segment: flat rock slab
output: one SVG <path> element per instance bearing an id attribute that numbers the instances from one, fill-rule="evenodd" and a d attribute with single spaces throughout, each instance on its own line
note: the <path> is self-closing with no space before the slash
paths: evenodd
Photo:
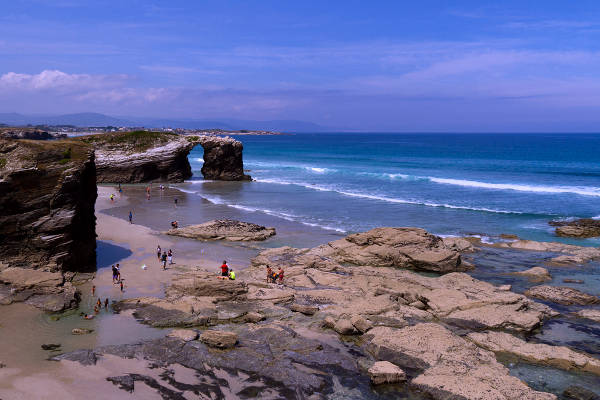
<path id="1" fill-rule="evenodd" d="M 93 330 L 85 328 L 73 328 L 71 332 L 72 335 L 82 335 L 89 334 L 93 332 Z"/>
<path id="2" fill-rule="evenodd" d="M 514 275 L 524 276 L 530 279 L 531 281 L 540 282 L 551 280 L 552 278 L 550 274 L 546 268 L 540 267 L 533 267 L 527 270 L 511 273 Z"/>
<path id="3" fill-rule="evenodd" d="M 237 342 L 238 338 L 236 333 L 232 332 L 220 331 L 212 330 L 208 330 L 203 332 L 200 336 L 200 340 L 208 346 L 222 349 L 234 347 Z"/>
<path id="4" fill-rule="evenodd" d="M 411 384 L 427 393 L 436 399 L 476 399 L 480 400 L 505 399 L 532 399 L 556 400 L 556 395 L 534 391 L 519 379 L 510 375 L 509 370 L 497 361 L 493 352 L 485 350 L 458 336 L 442 326 L 434 323 L 423 323 L 400 329 L 385 327 L 375 327 L 365 335 L 371 339 L 367 347 L 376 359 L 392 362 L 402 368 L 412 368 L 423 372 L 412 380 Z"/>
<path id="5" fill-rule="evenodd" d="M 566 370 L 575 370 L 593 373 L 600 376 L 600 360 L 583 353 L 576 352 L 564 346 L 554 346 L 538 343 L 528 343 L 521 339 L 507 333 L 506 332 L 475 332 L 468 334 L 468 338 L 479 346 L 496 353 L 510 354 L 529 362 L 537 364 L 546 365 Z"/>
<path id="6" fill-rule="evenodd" d="M 595 321 L 596 322 L 600 322 L 600 310 L 598 309 L 590 309 L 586 310 L 581 310 L 574 314 L 579 317 L 584 318 Z"/>
<path id="7" fill-rule="evenodd" d="M 180 228 L 174 228 L 164 232 L 169 235 L 184 237 L 199 240 L 218 240 L 241 241 L 262 241 L 276 234 L 275 228 L 269 228 L 251 223 L 226 219 L 210 221 L 202 224 L 189 226 Z"/>
<path id="8" fill-rule="evenodd" d="M 198 334 L 196 331 L 189 329 L 175 329 L 169 333 L 168 336 L 171 337 L 178 338 L 186 342 L 193 341 L 191 340 L 195 340 L 198 338 Z"/>
<path id="9" fill-rule="evenodd" d="M 406 380 L 406 374 L 402 369 L 395 365 L 387 361 L 376 361 L 372 367 L 368 369 L 368 373 L 370 377 L 372 383 L 376 385 L 380 384 L 389 383 L 395 383 L 402 382 Z"/>
<path id="10" fill-rule="evenodd" d="M 315 314 L 319 309 L 319 308 L 315 306 L 305 305 L 295 303 L 291 305 L 290 309 L 293 311 L 301 313 L 310 316 Z"/>
<path id="11" fill-rule="evenodd" d="M 526 291 L 524 295 L 565 305 L 587 305 L 600 303 L 600 299 L 597 296 L 591 295 L 569 287 L 557 286 L 542 285 L 538 286 L 535 286 Z"/>

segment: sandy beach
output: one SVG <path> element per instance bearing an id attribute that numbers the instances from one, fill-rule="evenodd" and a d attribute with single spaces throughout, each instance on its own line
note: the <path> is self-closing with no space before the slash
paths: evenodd
<path id="1" fill-rule="evenodd" d="M 218 273 L 222 259 L 226 259 L 231 246 L 211 243 L 212 253 L 217 248 L 222 248 L 222 256 L 212 258 L 203 250 L 205 246 L 200 242 L 164 235 L 143 225 L 144 221 L 134 215 L 134 223 L 130 225 L 125 214 L 121 219 L 105 213 L 111 208 L 129 206 L 133 201 L 125 194 L 120 196 L 116 187 L 99 185 L 96 206 L 96 226 L 98 249 L 98 269 L 94 279 L 81 285 L 82 299 L 78 310 L 63 313 L 58 318 L 21 303 L 2 307 L 0 330 L 4 339 L 0 347 L 0 361 L 6 366 L 0 369 L 0 398 L 4 400 L 33 398 L 40 399 L 79 399 L 85 397 L 99 398 L 98 392 L 103 398 L 128 399 L 134 398 L 147 399 L 162 398 L 156 391 L 143 383 L 136 384 L 135 394 L 128 394 L 103 378 L 112 375 L 148 371 L 146 363 L 117 357 L 103 357 L 96 365 L 83 368 L 79 363 L 65 361 L 58 363 L 46 359 L 60 352 L 97 347 L 102 345 L 132 343 L 145 339 L 164 337 L 171 329 L 155 329 L 138 323 L 126 313 L 115 314 L 110 310 L 101 310 L 94 320 L 82 320 L 78 312 L 92 313 L 96 298 L 112 302 L 134 297 L 149 296 L 162 297 L 165 289 L 180 264 Z M 174 253 L 173 263 L 164 270 L 156 255 L 157 244 L 164 250 L 172 249 Z M 120 263 L 124 287 L 123 291 L 112 280 L 111 265 Z M 41 345 L 48 343 L 62 344 L 59 352 L 49 352 L 41 349 Z M 92 329 L 93 333 L 86 335 L 71 335 L 72 328 Z M 234 261 L 229 264 L 238 271 L 246 266 Z M 183 375 L 193 373 L 182 367 L 177 373 Z M 141 186 L 136 193 L 146 201 Z M 158 195 L 159 187 L 153 187 L 153 195 Z M 110 194 L 115 194 L 115 201 L 110 201 Z M 92 296 L 93 285 L 96 292 Z"/>

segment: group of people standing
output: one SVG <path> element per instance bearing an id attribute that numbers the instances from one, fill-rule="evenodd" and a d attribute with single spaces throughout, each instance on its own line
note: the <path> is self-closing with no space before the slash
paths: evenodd
<path id="1" fill-rule="evenodd" d="M 283 284 L 284 275 L 284 271 L 280 266 L 277 272 L 273 271 L 270 266 L 267 266 L 267 282 L 270 283 L 276 283 Z"/>
<path id="2" fill-rule="evenodd" d="M 117 263 L 116 265 L 112 265 L 112 278 L 113 284 L 119 284 L 120 286 L 120 290 L 123 291 L 124 289 L 123 283 L 123 279 L 121 277 L 120 266 L 121 265 Z"/>
<path id="3" fill-rule="evenodd" d="M 166 270 L 167 260 L 169 264 L 169 265 L 173 264 L 173 253 L 171 249 L 168 250 L 168 252 L 163 252 L 159 244 L 157 247 L 157 256 L 158 260 L 162 263 L 163 269 L 164 270 Z"/>

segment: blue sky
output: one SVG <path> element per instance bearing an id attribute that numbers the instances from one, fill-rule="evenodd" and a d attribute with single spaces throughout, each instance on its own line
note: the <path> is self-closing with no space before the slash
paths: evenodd
<path id="1" fill-rule="evenodd" d="M 2 3 L 0 17 L 0 112 L 45 113 L 99 112 L 114 115 L 151 116 L 182 118 L 298 119 L 339 128 L 390 131 L 600 131 L 600 3 L 596 1 L 371 1 L 133 1 L 17 0 Z"/>

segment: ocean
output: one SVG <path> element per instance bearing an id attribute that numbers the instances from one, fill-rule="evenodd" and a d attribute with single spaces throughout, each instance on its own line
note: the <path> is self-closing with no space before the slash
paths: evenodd
<path id="1" fill-rule="evenodd" d="M 584 245 L 600 245 L 599 239 L 580 240 L 557 238 L 547 221 L 582 217 L 600 218 L 600 134 L 437 134 L 323 133 L 268 136 L 238 136 L 244 145 L 244 165 L 255 181 L 225 185 L 213 185 L 202 180 L 201 172 L 203 151 L 199 145 L 189 155 L 194 175 L 189 184 L 181 189 L 216 204 L 224 205 L 260 219 L 266 216 L 341 234 L 363 231 L 380 226 L 418 226 L 438 235 L 480 235 L 486 240 L 493 240 L 501 234 L 514 234 L 526 239 L 546 241 L 556 240 Z"/>

